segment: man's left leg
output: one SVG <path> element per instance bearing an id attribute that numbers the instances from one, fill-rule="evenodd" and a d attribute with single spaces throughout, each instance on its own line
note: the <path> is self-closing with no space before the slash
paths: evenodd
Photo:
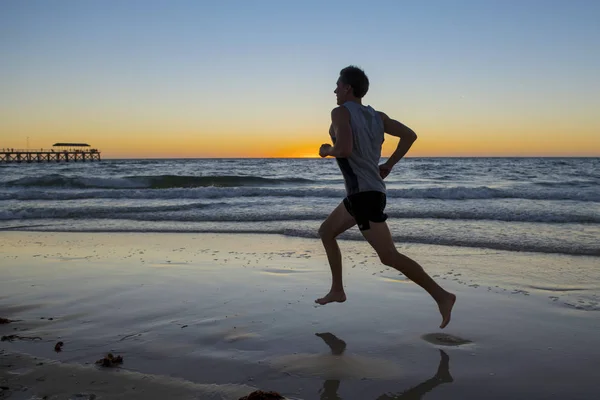
<path id="1" fill-rule="evenodd" d="M 332 275 L 332 284 L 329 293 L 323 297 L 314 301 L 322 305 L 332 302 L 343 302 L 347 299 L 343 288 L 342 271 L 342 256 L 336 238 L 339 235 L 352 227 L 356 224 L 354 217 L 347 211 L 343 201 L 334 210 L 322 224 L 318 232 L 326 252 Z"/>

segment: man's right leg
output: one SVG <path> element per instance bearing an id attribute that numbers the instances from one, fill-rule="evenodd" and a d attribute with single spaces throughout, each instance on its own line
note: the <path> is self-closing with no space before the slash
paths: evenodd
<path id="1" fill-rule="evenodd" d="M 315 300 L 316 303 L 323 305 L 332 302 L 343 302 L 347 299 L 343 288 L 342 271 L 342 258 L 340 250 L 336 240 L 337 236 L 354 226 L 356 222 L 353 216 L 346 210 L 345 206 L 342 201 L 334 210 L 322 224 L 318 232 L 324 246 L 330 266 L 332 274 L 332 285 L 329 293 L 322 298 Z"/>
<path id="2" fill-rule="evenodd" d="M 426 290 L 433 298 L 437 302 L 442 318 L 442 322 L 439 328 L 444 328 L 450 321 L 452 309 L 456 300 L 456 296 L 452 293 L 448 292 L 438 285 L 423 269 L 418 263 L 406 256 L 398 252 L 395 246 L 389 229 L 386 222 L 370 222 L 370 228 L 361 232 L 380 257 L 380 259 L 384 265 L 390 266 L 402 273 L 408 278 Z"/>

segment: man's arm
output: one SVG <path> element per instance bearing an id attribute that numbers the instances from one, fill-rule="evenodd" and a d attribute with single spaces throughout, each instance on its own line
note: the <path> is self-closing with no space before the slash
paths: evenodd
<path id="1" fill-rule="evenodd" d="M 336 140 L 334 146 L 330 147 L 327 153 L 329 156 L 344 158 L 349 157 L 352 151 L 352 131 L 350 121 L 350 113 L 345 107 L 339 106 L 331 111 L 332 126 Z"/>
<path id="2" fill-rule="evenodd" d="M 411 129 L 398 121 L 390 118 L 384 113 L 380 112 L 382 118 L 384 123 L 384 132 L 400 138 L 397 148 L 384 164 L 390 169 L 399 161 L 403 158 L 417 138 L 416 133 Z"/>

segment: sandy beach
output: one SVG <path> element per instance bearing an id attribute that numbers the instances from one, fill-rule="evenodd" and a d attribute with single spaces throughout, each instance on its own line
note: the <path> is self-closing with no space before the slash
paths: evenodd
<path id="1" fill-rule="evenodd" d="M 313 301 L 327 292 L 330 278 L 324 252 L 317 240 L 272 235 L 169 233 L 96 233 L 0 232 L 0 317 L 13 320 L 0 326 L 0 334 L 6 338 L 0 344 L 0 399 L 237 399 L 257 389 L 278 391 L 288 399 L 593 399 L 597 394 L 600 338 L 598 258 L 527 253 L 427 245 L 400 245 L 399 250 L 420 262 L 436 280 L 459 296 L 449 327 L 439 331 L 440 316 L 427 294 L 395 271 L 381 265 L 365 242 L 342 241 L 348 302 L 317 307 Z M 123 365 L 104 369 L 94 363 L 109 352 L 124 357 Z M 62 351 L 55 352 L 55 343 L 63 342 Z"/>

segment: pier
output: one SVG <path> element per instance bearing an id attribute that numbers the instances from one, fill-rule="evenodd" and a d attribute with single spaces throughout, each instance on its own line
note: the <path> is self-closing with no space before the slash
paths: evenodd
<path id="1" fill-rule="evenodd" d="M 101 161 L 101 152 L 97 149 L 91 148 L 89 144 L 83 143 L 55 143 L 51 149 L 43 149 L 38 150 L 28 149 L 24 149 L 2 148 L 0 154 L 0 163 L 31 163 L 54 162 L 88 162 Z"/>

